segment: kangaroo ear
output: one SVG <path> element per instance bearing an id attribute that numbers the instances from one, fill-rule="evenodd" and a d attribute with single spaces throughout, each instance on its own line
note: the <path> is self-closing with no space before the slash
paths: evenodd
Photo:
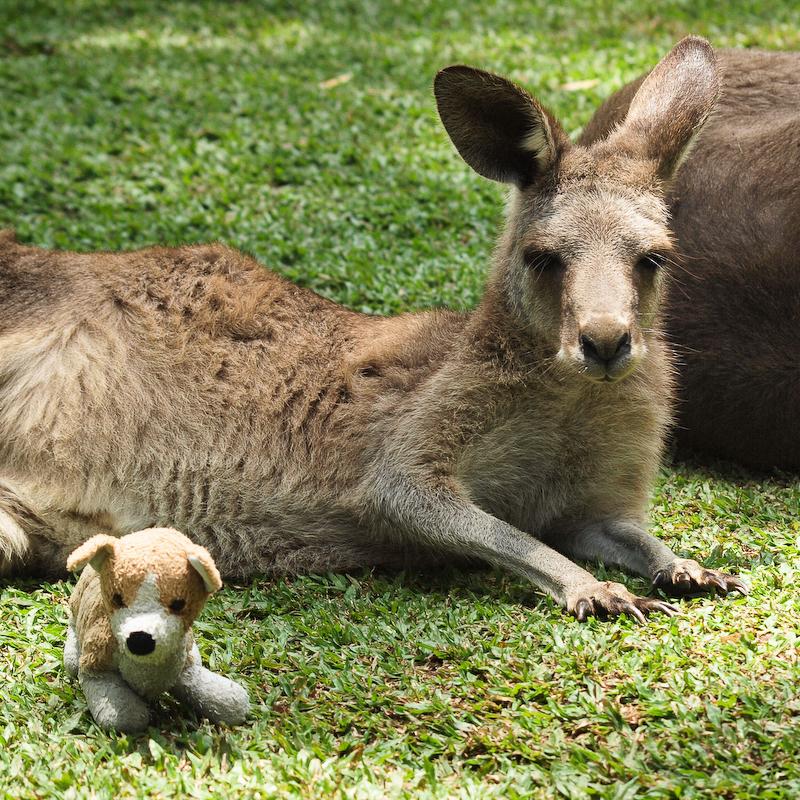
<path id="1" fill-rule="evenodd" d="M 455 65 L 439 71 L 434 82 L 434 92 L 440 117 L 447 132 L 460 155 L 477 173 L 492 180 L 513 183 L 522 188 L 554 164 L 561 150 L 568 145 L 568 138 L 556 120 L 529 94 L 505 78 L 467 66 Z"/>
<path id="2" fill-rule="evenodd" d="M 221 578 L 218 570 L 211 556 L 205 548 L 196 546 L 192 552 L 188 555 L 188 560 L 190 564 L 202 578 L 206 591 L 210 594 L 219 590 L 222 586 Z"/>
<path id="3" fill-rule="evenodd" d="M 720 72 L 715 54 L 709 42 L 700 37 L 689 36 L 679 42 L 643 81 L 633 98 L 624 121 L 608 138 L 608 144 L 640 158 L 655 161 L 657 175 L 666 181 L 672 177 L 691 148 L 691 144 L 714 108 L 720 93 Z"/>
<path id="4" fill-rule="evenodd" d="M 84 568 L 88 562 L 96 571 L 100 571 L 106 560 L 114 555 L 117 539 L 111 535 L 99 534 L 91 538 L 72 552 L 68 558 L 66 566 L 69 571 L 78 571 Z"/>

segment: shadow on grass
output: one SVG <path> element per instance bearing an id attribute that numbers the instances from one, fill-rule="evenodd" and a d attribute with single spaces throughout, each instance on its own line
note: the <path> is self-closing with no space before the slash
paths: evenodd
<path id="1" fill-rule="evenodd" d="M 767 482 L 779 488 L 790 488 L 796 486 L 800 483 L 800 475 L 775 468 L 769 470 L 746 467 L 734 462 L 724 460 L 693 451 L 677 448 L 673 456 L 674 463 L 689 472 L 714 480 L 719 480 L 740 485 L 748 485 L 761 486 Z"/>
<path id="2" fill-rule="evenodd" d="M 274 589 L 280 593 L 288 592 L 295 604 L 305 606 L 308 601 L 342 594 L 342 581 L 355 581 L 361 593 L 378 597 L 395 592 L 400 596 L 415 595 L 443 604 L 454 602 L 491 602 L 545 612 L 554 607 L 554 602 L 526 580 L 473 559 L 450 557 L 447 564 L 423 568 L 371 567 L 345 573 L 332 573 L 289 576 L 256 576 L 248 580 L 232 578 L 225 581 L 226 590 L 247 596 L 252 589 L 260 594 Z M 27 594 L 44 591 L 54 594 L 71 591 L 73 581 L 68 577 L 56 583 L 53 579 L 25 576 L 19 578 L 7 577 L 0 579 L 0 590 L 11 589 Z M 599 580 L 609 580 L 622 583 L 638 594 L 654 594 L 649 580 L 600 563 L 581 562 L 582 566 Z M 735 549 L 715 552 L 710 566 L 737 568 L 753 566 L 753 559 Z M 239 618 L 266 619 L 276 612 L 276 608 L 265 608 L 257 604 L 251 607 L 244 606 L 236 613 Z M 678 554 L 688 558 L 692 554 Z"/>

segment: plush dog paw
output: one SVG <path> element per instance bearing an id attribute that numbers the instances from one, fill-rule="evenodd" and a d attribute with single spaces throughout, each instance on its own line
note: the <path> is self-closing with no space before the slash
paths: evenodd
<path id="1" fill-rule="evenodd" d="M 740 577 L 712 569 L 705 568 L 696 561 L 689 559 L 677 559 L 667 567 L 656 572 L 653 578 L 653 587 L 659 589 L 670 595 L 679 596 L 707 593 L 716 593 L 725 595 L 732 591 L 736 591 L 746 595 L 749 591 L 748 586 Z"/>
<path id="2" fill-rule="evenodd" d="M 236 682 L 215 673 L 195 663 L 183 672 L 178 682 L 171 691 L 178 699 L 194 708 L 196 712 L 213 722 L 234 726 L 241 724 L 246 720 L 249 712 L 249 697 L 245 688 Z"/>
<path id="3" fill-rule="evenodd" d="M 235 726 L 240 725 L 244 723 L 249 713 L 250 706 L 248 693 L 241 685 L 231 680 L 230 684 L 226 693 L 227 695 L 224 713 L 219 715 L 218 721 L 228 725 Z"/>
<path id="4" fill-rule="evenodd" d="M 652 598 L 641 597 L 633 594 L 624 585 L 613 582 L 596 582 L 578 590 L 568 603 L 568 611 L 581 623 L 593 616 L 602 619 L 611 618 L 626 614 L 642 624 L 650 613 L 659 612 L 673 617 L 679 610 L 668 603 Z"/>
<path id="5" fill-rule="evenodd" d="M 79 676 L 79 681 L 85 695 L 90 712 L 98 725 L 105 730 L 114 730 L 126 733 L 138 733 L 143 731 L 149 726 L 149 709 L 146 703 L 130 689 L 118 673 L 108 672 L 95 674 L 82 672 Z"/>
<path id="6" fill-rule="evenodd" d="M 124 709 L 114 708 L 100 704 L 94 708 L 90 709 L 97 724 L 102 728 L 108 731 L 114 731 L 133 734 L 140 733 L 146 730 L 149 724 L 149 711 L 145 705 Z"/>

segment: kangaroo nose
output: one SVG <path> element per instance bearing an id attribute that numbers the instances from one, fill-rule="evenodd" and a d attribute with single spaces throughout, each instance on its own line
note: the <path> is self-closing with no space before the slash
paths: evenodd
<path id="1" fill-rule="evenodd" d="M 618 331 L 604 336 L 591 333 L 583 333 L 580 337 L 580 345 L 585 358 L 605 365 L 630 353 L 631 345 L 630 333 L 626 331 L 620 335 Z"/>
<path id="2" fill-rule="evenodd" d="M 147 655 L 151 653 L 155 650 L 156 642 L 149 633 L 140 631 L 129 634 L 126 641 L 127 646 L 131 653 L 135 655 Z"/>

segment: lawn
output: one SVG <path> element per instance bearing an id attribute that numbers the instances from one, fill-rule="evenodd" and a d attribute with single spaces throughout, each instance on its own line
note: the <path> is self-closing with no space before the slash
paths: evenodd
<path id="1" fill-rule="evenodd" d="M 653 497 L 653 529 L 680 553 L 741 572 L 753 585 L 750 596 L 683 601 L 679 617 L 580 625 L 527 585 L 495 572 L 331 575 L 229 586 L 211 601 L 197 626 L 208 665 L 246 683 L 254 703 L 252 721 L 238 730 L 218 729 L 163 704 L 143 737 L 108 735 L 93 725 L 83 698 L 60 666 L 70 583 L 11 582 L 0 585 L 0 797 L 446 798 L 795 798 L 800 796 L 800 515 L 800 484 L 789 476 L 757 476 L 694 465 L 666 466 Z M 14 226 L 25 242 L 77 249 L 109 249 L 218 239 L 251 252 L 272 269 L 356 309 L 385 314 L 434 306 L 469 307 L 477 301 L 503 208 L 502 191 L 471 173 L 455 154 L 436 119 L 430 85 L 439 66 L 462 61 L 509 74 L 538 94 L 576 134 L 604 96 L 654 63 L 682 34 L 699 32 L 716 45 L 800 49 L 800 10 L 795 2 L 572 2 L 299 2 L 0 2 L 0 226 Z M 645 582 L 625 579 L 640 594 L 649 591 Z"/>

